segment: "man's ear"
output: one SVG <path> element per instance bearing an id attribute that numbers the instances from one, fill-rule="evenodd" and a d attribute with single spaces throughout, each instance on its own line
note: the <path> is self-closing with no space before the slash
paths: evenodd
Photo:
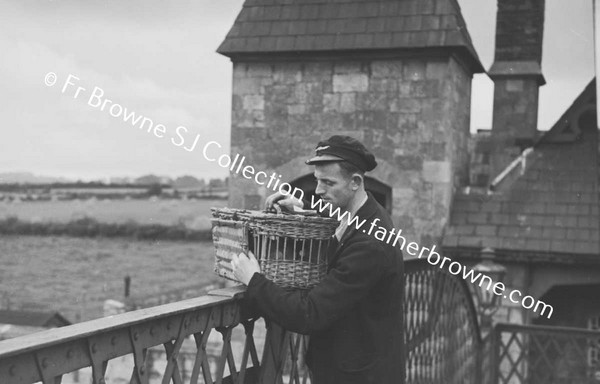
<path id="1" fill-rule="evenodd" d="M 357 191 L 360 187 L 364 182 L 363 178 L 360 174 L 356 173 L 352 175 L 351 179 L 352 185 L 352 189 L 356 191 L 356 189 Z"/>

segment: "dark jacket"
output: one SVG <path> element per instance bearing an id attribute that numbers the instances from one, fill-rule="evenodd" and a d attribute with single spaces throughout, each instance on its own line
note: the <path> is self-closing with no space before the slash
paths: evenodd
<path id="1" fill-rule="evenodd" d="M 392 230 L 393 224 L 388 214 L 369 193 L 367 201 L 357 212 L 358 217 L 367 221 L 358 231 L 353 224 L 349 226 L 339 242 L 335 238 L 328 251 L 329 263 L 328 274 L 319 285 L 308 291 L 291 291 L 280 288 L 260 274 L 255 274 L 249 283 L 246 296 L 251 305 L 258 306 L 263 315 L 288 330 L 311 336 L 306 361 L 312 373 L 315 384 L 350 384 L 355 383 L 404 384 L 403 299 L 404 281 L 402 253 L 399 249 L 388 244 L 375 238 L 374 234 L 380 226 Z M 371 234 L 367 234 L 371 222 L 376 218 L 380 219 Z"/>

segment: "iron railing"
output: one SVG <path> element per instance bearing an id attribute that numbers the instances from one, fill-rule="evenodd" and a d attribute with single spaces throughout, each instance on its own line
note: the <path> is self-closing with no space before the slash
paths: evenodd
<path id="1" fill-rule="evenodd" d="M 439 268 L 432 267 L 427 263 L 411 260 L 406 263 L 405 322 L 405 336 L 407 348 L 406 370 L 407 374 L 407 384 L 427 383 L 436 384 L 479 384 L 480 351 L 482 343 L 474 304 L 465 281 Z"/>
<path id="2" fill-rule="evenodd" d="M 138 384 L 155 383 L 278 383 L 287 382 L 297 384 L 310 382 L 308 371 L 304 365 L 303 356 L 307 338 L 284 330 L 273 324 L 268 324 L 264 342 L 256 344 L 255 320 L 242 318 L 240 299 L 229 290 L 222 290 L 216 294 L 131 312 L 42 332 L 0 342 L 0 384 L 28 384 L 38 382 L 49 384 L 76 382 L 68 373 L 87 367 L 90 377 L 79 382 L 102 384 L 112 375 L 111 364 L 124 356 L 130 359 L 130 370 L 126 380 Z M 474 307 L 465 281 L 439 268 L 432 267 L 422 260 L 406 260 L 405 324 L 407 384 L 428 383 L 434 384 L 479 383 L 478 371 L 481 341 Z M 208 343 L 216 332 L 221 335 L 219 344 Z M 158 359 L 163 361 L 162 373 L 157 371 Z"/>
<path id="3" fill-rule="evenodd" d="M 104 384 L 109 361 L 122 356 L 131 355 L 133 359 L 133 367 L 130 378 L 132 383 L 150 383 L 150 371 L 147 357 L 149 348 L 162 345 L 166 353 L 166 365 L 164 369 L 162 383 L 183 383 L 178 356 L 185 340 L 192 335 L 196 348 L 194 365 L 189 382 L 198 383 L 201 376 L 205 383 L 240 382 L 258 382 L 259 362 L 253 336 L 254 321 L 240 318 L 239 299 L 219 296 L 204 296 L 197 298 L 108 317 L 7 340 L 0 343 L 0 384 L 43 382 L 49 384 L 61 383 L 64 374 L 91 366 L 91 379 L 94 384 Z M 246 334 L 239 370 L 234 359 L 231 343 L 232 330 L 241 323 Z M 206 349 L 209 336 L 215 330 L 223 336 L 218 364 L 212 370 Z"/>
<path id="4" fill-rule="evenodd" d="M 492 380 L 485 383 L 502 384 L 536 384 L 559 383 L 600 384 L 600 331 L 573 328 L 506 324 L 497 324 L 494 330 L 493 351 L 493 369 Z"/>

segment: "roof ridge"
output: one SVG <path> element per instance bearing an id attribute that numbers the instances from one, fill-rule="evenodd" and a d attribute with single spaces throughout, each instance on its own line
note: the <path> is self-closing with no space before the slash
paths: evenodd
<path id="1" fill-rule="evenodd" d="M 492 191 L 496 190 L 498 185 L 510 174 L 517 168 L 517 164 L 521 163 L 523 169 L 525 168 L 525 163 L 530 156 L 541 144 L 548 143 L 551 138 L 556 135 L 559 130 L 563 128 L 564 123 L 571 123 L 569 116 L 576 107 L 589 97 L 595 97 L 595 84 L 596 78 L 594 77 L 577 96 L 571 104 L 549 130 L 543 132 L 530 147 L 526 148 L 513 159 L 511 163 L 507 166 L 499 174 L 494 176 L 492 183 L 490 183 L 489 188 Z M 572 142 L 577 138 L 573 137 L 574 138 L 560 140 L 560 142 Z M 528 161 L 536 161 L 539 160 L 535 158 Z M 522 169 L 521 175 L 517 179 L 524 174 Z"/>
<path id="2" fill-rule="evenodd" d="M 561 126 L 565 121 L 568 121 L 568 116 L 577 105 L 583 102 L 584 98 L 589 97 L 588 93 L 592 93 L 592 97 L 596 96 L 595 88 L 596 86 L 596 75 L 592 79 L 577 96 L 571 104 L 565 111 L 550 128 L 546 131 L 534 142 L 533 146 L 534 148 L 540 144 L 546 142 Z"/>

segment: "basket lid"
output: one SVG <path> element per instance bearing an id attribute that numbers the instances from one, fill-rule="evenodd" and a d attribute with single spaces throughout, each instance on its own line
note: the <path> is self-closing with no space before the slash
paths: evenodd
<path id="1" fill-rule="evenodd" d="M 240 209 L 225 207 L 219 208 L 211 207 L 212 216 L 216 218 L 223 218 L 232 220 L 249 221 L 257 221 L 268 220 L 273 221 L 310 223 L 327 224 L 337 227 L 338 221 L 332 218 L 310 215 L 306 215 L 295 213 L 276 213 L 254 210 Z"/>

